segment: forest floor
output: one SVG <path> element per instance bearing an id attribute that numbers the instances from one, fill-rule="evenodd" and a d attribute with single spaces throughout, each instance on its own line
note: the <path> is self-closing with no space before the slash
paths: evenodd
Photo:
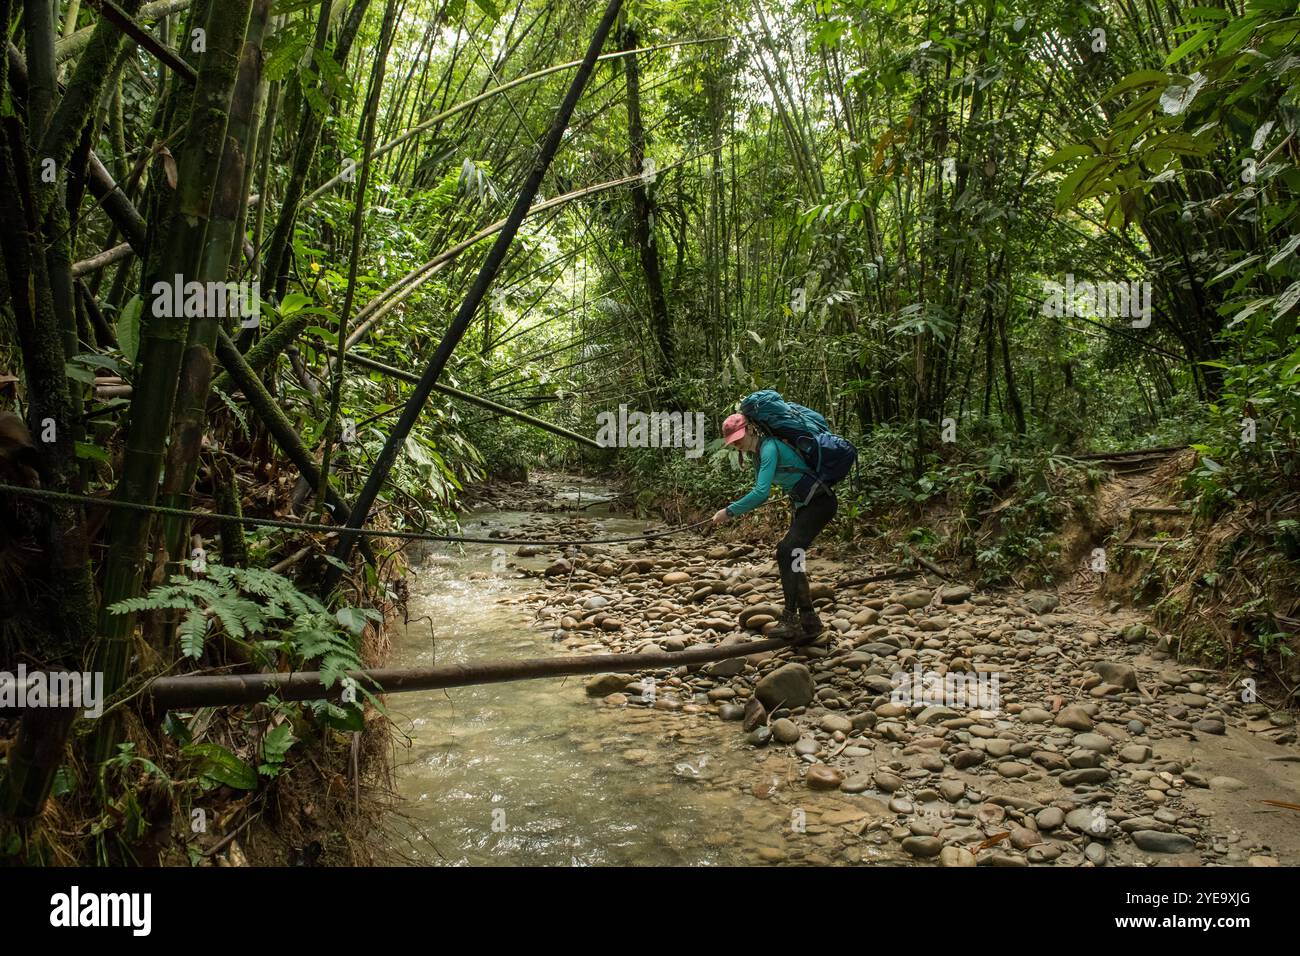
<path id="1" fill-rule="evenodd" d="M 1300 865 L 1300 755 L 1292 715 L 1246 695 L 1226 674 L 1180 664 L 1144 615 L 1076 585 L 1053 591 L 985 590 L 932 576 L 854 585 L 851 581 L 891 568 L 865 555 L 814 547 L 809 562 L 816 604 L 828 630 L 817 643 L 673 672 L 596 675 L 584 687 L 594 706 L 609 709 L 611 722 L 652 711 L 661 724 L 657 747 L 677 747 L 685 721 L 732 721 L 753 751 L 753 777 L 727 783 L 754 798 L 787 805 L 789 824 L 755 844 L 756 861 L 826 864 L 902 857 L 948 865 Z M 767 536 L 742 527 L 627 545 L 587 546 L 559 555 L 526 545 L 516 554 L 543 559 L 538 589 L 525 600 L 569 652 L 675 651 L 699 644 L 750 640 L 775 623 L 781 593 Z M 944 672 L 968 674 L 990 698 L 900 701 L 913 679 Z M 492 488 L 490 503 L 522 511 L 545 498 L 544 482 Z M 548 517 L 546 535 L 593 537 L 593 522 L 582 517 Z"/>

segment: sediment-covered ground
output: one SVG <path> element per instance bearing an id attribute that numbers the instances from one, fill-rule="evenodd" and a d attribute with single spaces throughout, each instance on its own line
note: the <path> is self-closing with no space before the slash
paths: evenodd
<path id="1" fill-rule="evenodd" d="M 666 727 L 655 746 L 678 747 L 672 726 L 698 721 L 728 721 L 753 750 L 753 775 L 722 782 L 756 798 L 788 806 L 779 832 L 756 842 L 757 859 L 774 862 L 847 863 L 904 858 L 947 865 L 1271 865 L 1300 863 L 1300 756 L 1293 719 L 1220 673 L 1179 665 L 1168 644 L 1137 612 L 1046 592 L 987 592 L 929 577 L 843 585 L 887 568 L 866 563 L 821 560 L 815 547 L 809 562 L 816 602 L 828 631 L 817 644 L 664 673 L 598 675 L 585 682 L 585 693 L 615 721 L 652 712 Z M 522 599 L 570 652 L 676 651 L 702 643 L 749 641 L 771 626 L 779 612 L 780 589 L 770 551 L 750 544 L 723 544 L 697 534 L 645 543 L 571 548 L 565 553 L 527 546 L 512 550 L 540 580 L 538 590 Z M 593 521 L 550 516 L 531 527 L 540 537 L 598 537 Z M 967 699 L 927 700 L 940 676 L 969 675 Z M 639 746 L 622 755 L 632 763 L 653 758 Z M 899 700 L 910 687 L 923 699 Z"/>

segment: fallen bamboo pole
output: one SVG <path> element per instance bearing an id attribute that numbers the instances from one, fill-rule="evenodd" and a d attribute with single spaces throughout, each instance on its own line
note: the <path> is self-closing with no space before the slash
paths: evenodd
<path id="1" fill-rule="evenodd" d="M 594 673 L 668 669 L 753 655 L 791 646 L 786 641 L 771 638 L 739 643 L 713 645 L 676 652 L 654 652 L 571 656 L 515 661 L 496 661 L 417 668 L 383 668 L 346 672 L 359 688 L 366 688 L 375 693 L 399 693 Z M 263 701 L 273 696 L 282 701 L 324 700 L 340 701 L 344 687 L 340 680 L 327 689 L 317 672 L 155 678 L 144 691 L 158 710 L 249 704 Z"/>
<path id="2" fill-rule="evenodd" d="M 434 390 L 449 397 L 482 407 L 497 414 L 514 418 L 567 439 L 604 451 L 606 447 L 588 437 L 490 400 L 440 383 L 434 383 Z M 421 378 L 417 375 L 361 356 L 347 354 L 346 361 L 417 385 Z"/>

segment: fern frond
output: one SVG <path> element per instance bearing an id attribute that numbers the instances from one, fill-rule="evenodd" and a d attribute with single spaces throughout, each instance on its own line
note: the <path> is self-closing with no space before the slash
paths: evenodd
<path id="1" fill-rule="evenodd" d="M 201 610 L 195 609 L 188 613 L 176 632 L 180 640 L 182 652 L 185 656 L 196 659 L 202 655 L 210 618 Z"/>

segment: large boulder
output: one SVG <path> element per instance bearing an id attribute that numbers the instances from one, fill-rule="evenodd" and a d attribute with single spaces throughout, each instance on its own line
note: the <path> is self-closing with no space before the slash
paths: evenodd
<path id="1" fill-rule="evenodd" d="M 805 706 L 814 699 L 815 687 L 811 672 L 807 666 L 799 663 L 789 663 L 769 673 L 760 680 L 755 688 L 755 695 L 770 711 L 781 705 L 790 708 Z"/>

